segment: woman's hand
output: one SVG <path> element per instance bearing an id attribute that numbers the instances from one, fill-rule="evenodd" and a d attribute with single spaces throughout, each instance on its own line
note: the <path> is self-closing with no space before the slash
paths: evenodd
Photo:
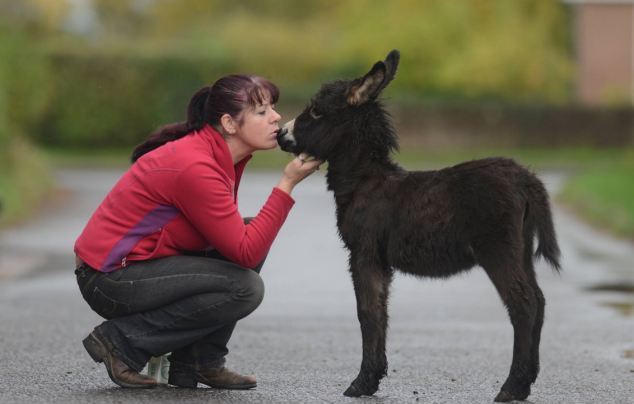
<path id="1" fill-rule="evenodd" d="M 302 180 L 316 171 L 323 162 L 323 161 L 315 159 L 311 159 L 303 153 L 288 163 L 283 171 L 282 177 L 277 187 L 290 194 L 295 185 L 302 181 Z"/>

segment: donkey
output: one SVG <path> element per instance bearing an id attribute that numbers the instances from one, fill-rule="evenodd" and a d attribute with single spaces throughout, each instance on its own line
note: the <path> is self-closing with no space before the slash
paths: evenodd
<path id="1" fill-rule="evenodd" d="M 446 278 L 478 265 L 485 270 L 507 308 L 514 331 L 513 357 L 509 375 L 494 401 L 505 402 L 527 398 L 539 372 L 539 344 L 544 315 L 545 299 L 538 285 L 533 265 L 533 257 L 543 256 L 558 271 L 559 250 L 552 221 L 548 195 L 537 176 L 508 158 L 490 158 L 471 161 L 436 171 L 406 171 L 391 160 L 391 152 L 398 149 L 397 138 L 388 114 L 377 97 L 395 75 L 401 54 L 393 49 L 384 61 L 377 62 L 365 76 L 349 81 L 336 81 L 324 84 L 303 112 L 277 132 L 281 149 L 295 154 L 303 153 L 328 162 L 326 178 L 329 190 L 334 193 L 338 231 L 349 253 L 349 267 L 354 285 L 363 346 L 363 356 L 359 374 L 343 395 L 355 397 L 374 394 L 387 371 L 385 349 L 389 287 L 395 270 L 423 277 Z M 540 241 L 535 252 L 533 246 L 535 233 Z"/>

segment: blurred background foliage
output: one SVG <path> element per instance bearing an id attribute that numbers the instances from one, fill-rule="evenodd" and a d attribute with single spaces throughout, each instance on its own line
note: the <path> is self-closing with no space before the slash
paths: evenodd
<path id="1" fill-rule="evenodd" d="M 34 74 L 43 79 L 45 96 L 38 97 L 37 114 L 28 113 L 27 125 L 38 142 L 50 145 L 84 147 L 134 145 L 150 130 L 160 124 L 182 119 L 184 108 L 192 92 L 222 75 L 235 72 L 257 73 L 273 80 L 282 88 L 282 102 L 288 105 L 303 104 L 323 81 L 360 75 L 392 48 L 401 49 L 403 59 L 398 77 L 389 90 L 399 101 L 442 100 L 564 103 L 570 99 L 572 70 L 568 32 L 569 23 L 565 8 L 553 0 L 475 0 L 463 2 L 428 0 L 382 2 L 367 0 L 284 1 L 280 0 L 241 1 L 199 0 L 73 0 L 61 1 L 27 0 L 20 2 L 0 0 L 0 5 L 9 43 L 20 33 L 13 46 L 31 48 L 29 70 L 21 73 L 27 78 Z M 24 89 L 36 83 L 23 82 Z"/>
<path id="2" fill-rule="evenodd" d="M 286 117 L 299 111 L 323 81 L 359 76 L 394 47 L 403 54 L 397 78 L 385 92 L 402 135 L 419 127 L 429 107 L 433 119 L 460 119 L 453 108 L 447 118 L 437 114 L 437 105 L 498 105 L 497 109 L 479 114 L 485 132 L 491 122 L 505 122 L 510 107 L 513 116 L 524 107 L 525 122 L 540 122 L 541 111 L 574 106 L 574 71 L 571 10 L 557 0 L 479 0 L 457 1 L 433 0 L 331 0 L 309 1 L 269 0 L 0 0 L 0 201 L 5 207 L 0 222 L 27 212 L 50 188 L 46 158 L 33 145 L 47 149 L 47 156 L 92 156 L 96 150 L 129 150 L 157 126 L 183 119 L 189 97 L 200 87 L 211 84 L 221 75 L 238 72 L 261 74 L 278 84 L 282 93 L 279 108 Z M 413 162 L 435 157 L 431 145 L 406 136 L 402 159 Z M 443 131 L 434 126 L 425 130 L 438 133 L 441 139 Z M 464 126 L 470 127 L 473 121 L 466 118 Z M 454 153 L 443 162 L 453 162 Z M 483 139 L 477 137 L 468 147 Z M 119 162 L 126 160 L 115 152 Z"/>

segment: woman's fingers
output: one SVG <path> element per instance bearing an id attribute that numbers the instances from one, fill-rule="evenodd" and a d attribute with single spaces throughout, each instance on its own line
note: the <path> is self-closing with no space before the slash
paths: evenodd
<path id="1" fill-rule="evenodd" d="M 315 163 L 316 164 L 319 165 L 324 162 L 313 157 L 311 157 L 303 153 L 296 157 L 295 158 L 295 162 L 296 160 L 300 167 L 303 167 L 305 163 L 306 164 L 311 163 L 309 167 L 313 167 Z"/>
<path id="2" fill-rule="evenodd" d="M 323 162 L 323 161 L 317 159 L 313 157 L 306 156 L 306 155 L 301 154 L 295 159 L 298 160 L 301 171 L 306 171 L 311 172 L 316 171 Z"/>
<path id="3" fill-rule="evenodd" d="M 295 185 L 311 174 L 318 170 L 323 161 L 316 159 L 305 154 L 301 154 L 289 162 L 284 170 L 284 176 Z"/>
<path id="4" fill-rule="evenodd" d="M 306 169 L 314 171 L 319 169 L 319 166 L 323 163 L 321 162 L 323 161 L 312 158 L 314 159 L 306 161 L 305 160 L 304 165 Z"/>
<path id="5" fill-rule="evenodd" d="M 321 164 L 321 161 L 317 160 L 316 158 L 305 153 L 300 153 L 297 157 L 297 158 L 300 162 L 302 164 L 309 162 L 315 161 L 319 161 L 319 164 Z"/>
<path id="6" fill-rule="evenodd" d="M 300 153 L 297 157 L 301 164 L 303 164 L 309 161 L 314 160 L 314 157 L 312 157 L 305 153 Z"/>

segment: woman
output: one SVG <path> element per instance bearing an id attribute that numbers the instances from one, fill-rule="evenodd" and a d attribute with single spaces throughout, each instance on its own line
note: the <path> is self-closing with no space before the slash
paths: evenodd
<path id="1" fill-rule="evenodd" d="M 244 389 L 256 387 L 256 378 L 235 373 L 224 367 L 227 345 L 236 322 L 256 309 L 263 297 L 263 286 L 259 271 L 270 247 L 294 202 L 290 195 L 294 186 L 316 170 L 321 162 L 295 158 L 285 167 L 279 182 L 256 217 L 244 222 L 237 209 L 237 190 L 243 170 L 254 151 L 274 149 L 280 116 L 273 108 L 280 94 L 275 85 L 259 76 L 230 75 L 197 92 L 189 103 L 187 121 L 161 128 L 135 149 L 132 158 L 133 164 L 109 193 L 90 219 L 75 245 L 77 279 L 82 295 L 92 309 L 107 320 L 97 327 L 82 343 L 95 361 L 104 363 L 111 379 L 121 387 L 138 388 L 155 387 L 156 380 L 139 373 L 151 357 L 171 352 L 169 384 L 182 387 L 195 387 L 200 383 L 217 388 Z"/>

